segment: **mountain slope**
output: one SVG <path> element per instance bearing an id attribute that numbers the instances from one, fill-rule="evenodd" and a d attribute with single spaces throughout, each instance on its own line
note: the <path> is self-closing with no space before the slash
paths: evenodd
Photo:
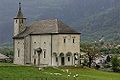
<path id="1" fill-rule="evenodd" d="M 99 30 L 95 33 L 94 31 L 94 33 L 90 30 L 88 31 L 86 26 L 89 26 L 92 30 L 95 26 L 86 25 L 86 21 L 88 23 L 92 23 L 88 21 L 98 21 L 99 18 L 93 19 L 88 17 L 95 16 L 99 16 L 100 13 L 103 13 L 107 11 L 113 7 L 113 1 L 115 0 L 22 0 L 22 4 L 22 10 L 24 14 L 28 19 L 28 23 L 32 22 L 31 21 L 44 19 L 53 18 L 58 18 L 62 20 L 69 25 L 73 26 L 74 28 L 80 32 L 82 32 L 82 39 L 87 41 L 89 39 L 91 40 L 97 38 L 98 40 L 98 37 L 93 37 L 97 35 L 99 31 Z M 15 17 L 18 7 L 18 2 L 21 1 L 21 0 L 0 0 L 0 35 L 0 44 L 6 42 L 10 42 L 12 41 L 13 23 L 13 17 Z M 109 28 L 105 26 L 104 25 L 109 32 Z M 102 32 L 101 34 L 106 34 L 106 32 Z M 100 26 L 98 26 L 100 29 L 100 31 L 102 27 Z M 87 34 L 91 34 L 91 31 L 93 36 Z M 99 23 L 97 22 L 96 22 L 97 24 Z M 102 24 L 101 22 L 100 24 Z"/>
<path id="2" fill-rule="evenodd" d="M 117 8 L 112 7 L 114 8 L 109 8 L 108 10 L 101 12 L 95 15 L 89 17 L 82 22 L 81 23 L 81 29 L 84 35 L 83 36 L 84 38 L 82 39 L 86 40 L 97 41 L 103 37 L 104 37 L 104 40 L 107 41 L 113 41 L 117 42 L 115 41 L 120 41 L 120 15 L 119 11 L 120 11 L 119 9 L 120 7 L 115 7 Z"/>

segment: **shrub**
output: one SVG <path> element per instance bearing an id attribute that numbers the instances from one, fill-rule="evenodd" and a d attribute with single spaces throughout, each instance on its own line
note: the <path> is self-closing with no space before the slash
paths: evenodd
<path id="1" fill-rule="evenodd" d="M 117 55 L 115 55 L 114 57 L 113 55 L 111 62 L 112 66 L 112 70 L 115 72 L 118 72 L 119 71 L 120 61 L 120 60 L 119 60 Z"/>

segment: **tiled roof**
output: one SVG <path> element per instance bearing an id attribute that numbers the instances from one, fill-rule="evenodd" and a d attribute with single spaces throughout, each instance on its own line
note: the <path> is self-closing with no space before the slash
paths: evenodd
<path id="1" fill-rule="evenodd" d="M 34 21 L 31 25 L 27 27 L 25 31 L 21 33 L 14 37 L 15 38 L 16 38 L 19 37 L 17 38 L 28 36 L 26 35 L 33 34 L 43 34 L 52 33 L 50 34 L 54 33 L 52 34 L 57 33 L 79 33 L 77 32 L 73 29 L 68 26 L 61 21 L 57 19 L 52 19 L 54 20 L 48 20 Z"/>

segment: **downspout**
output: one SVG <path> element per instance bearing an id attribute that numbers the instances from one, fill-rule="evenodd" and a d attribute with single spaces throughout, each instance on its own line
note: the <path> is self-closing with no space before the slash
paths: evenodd
<path id="1" fill-rule="evenodd" d="M 72 55 L 72 66 L 73 64 L 73 53 Z"/>
<path id="2" fill-rule="evenodd" d="M 29 52 L 30 56 L 29 55 L 30 59 L 30 64 L 32 64 L 31 57 L 32 57 L 31 54 L 31 43 L 32 45 L 31 40 L 31 34 L 30 36 L 30 43 L 29 41 L 30 45 L 30 54 Z"/>
<path id="3" fill-rule="evenodd" d="M 52 65 L 52 33 L 51 35 L 51 67 Z"/>
<path id="4" fill-rule="evenodd" d="M 25 45 L 26 47 L 25 42 L 25 37 L 24 39 L 24 43 L 23 41 L 24 49 L 24 66 L 26 62 L 26 60 L 25 57 L 26 59 L 25 52 Z"/>
<path id="5" fill-rule="evenodd" d="M 15 39 L 13 39 L 13 50 L 14 52 L 13 63 L 15 63 L 15 54 L 16 56 L 15 49 Z"/>

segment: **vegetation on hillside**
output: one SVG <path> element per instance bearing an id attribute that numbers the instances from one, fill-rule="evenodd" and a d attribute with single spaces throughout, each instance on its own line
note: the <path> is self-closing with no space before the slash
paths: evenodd
<path id="1" fill-rule="evenodd" d="M 120 16 L 119 18 L 120 14 L 119 13 L 120 9 L 119 9 L 120 7 L 118 6 L 116 7 L 112 7 L 106 10 L 99 13 L 93 15 L 89 17 L 82 21 L 80 27 L 81 25 L 80 30 L 81 28 L 83 34 L 82 38 L 84 42 L 84 40 L 86 41 L 90 41 L 95 42 L 93 41 L 98 41 L 102 38 L 104 38 L 104 41 L 109 42 L 107 41 L 112 42 L 120 42 L 120 25 L 119 27 L 120 23 Z"/>
<path id="2" fill-rule="evenodd" d="M 120 58 L 119 60 L 117 55 L 115 55 L 114 57 L 113 55 L 111 62 L 112 66 L 112 70 L 115 72 L 120 72 Z"/>
<path id="3" fill-rule="evenodd" d="M 14 55 L 13 48 L 12 44 L 13 46 L 13 43 L 3 43 L 1 44 L 0 45 L 0 53 L 5 55 L 9 57 L 13 57 Z"/>
<path id="4" fill-rule="evenodd" d="M 3 47 L 4 48 L 0 48 L 0 53 L 5 55 L 9 57 L 12 56 L 14 56 L 13 48 Z"/>
<path id="5" fill-rule="evenodd" d="M 112 44 L 94 43 L 82 43 L 81 46 L 81 52 L 85 52 L 86 53 L 85 58 L 83 65 L 84 66 L 86 66 L 91 67 L 91 63 L 92 65 L 93 63 L 92 67 L 94 67 L 95 69 L 99 69 L 99 68 L 105 71 L 107 70 L 109 71 L 120 72 L 120 47 L 115 44 L 114 45 Z M 101 60 L 99 61 L 101 62 L 97 63 L 98 61 L 96 60 Z"/>
<path id="6" fill-rule="evenodd" d="M 88 67 L 90 68 L 93 61 L 96 56 L 100 55 L 100 51 L 98 47 L 97 47 L 92 44 L 88 44 L 84 43 L 85 44 L 81 44 L 81 51 L 87 53 L 88 59 Z"/>

